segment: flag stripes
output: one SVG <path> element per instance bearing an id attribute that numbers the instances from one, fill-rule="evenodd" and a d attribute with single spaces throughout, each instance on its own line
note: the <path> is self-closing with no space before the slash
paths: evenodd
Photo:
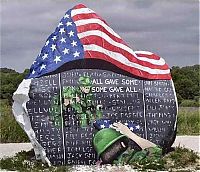
<path id="1" fill-rule="evenodd" d="M 149 67 L 143 66 L 139 64 L 131 62 L 125 57 L 122 54 L 114 52 L 108 51 L 108 50 L 104 48 L 93 44 L 94 45 L 84 45 L 84 49 L 85 51 L 89 51 L 88 54 L 85 54 L 86 58 L 98 58 L 104 60 L 111 61 L 111 59 L 114 60 L 116 60 L 116 62 L 119 62 L 124 65 L 127 65 L 128 69 L 127 68 L 123 68 L 127 71 L 129 71 L 131 69 L 128 67 L 132 67 L 138 69 L 139 69 L 150 74 L 165 74 L 169 73 L 169 69 L 165 70 L 155 69 L 153 69 Z M 94 53 L 90 53 L 91 52 L 92 52 Z M 90 56 L 88 56 L 89 54 Z M 114 64 L 116 64 L 115 62 Z M 92 54 L 92 57 L 91 55 Z"/>
<path id="2" fill-rule="evenodd" d="M 71 16 L 77 28 L 78 36 L 80 40 L 83 45 L 85 54 L 84 53 L 85 58 L 96 58 L 104 60 L 111 62 L 115 65 L 131 73 L 140 77 L 151 79 L 171 79 L 170 71 L 168 66 L 165 62 L 164 59 L 158 56 L 153 53 L 145 51 L 134 51 L 129 47 L 127 45 L 120 37 L 117 33 L 116 33 L 108 26 L 104 20 L 93 11 L 87 8 L 83 5 L 78 5 L 73 8 L 71 12 Z"/>
<path id="3" fill-rule="evenodd" d="M 134 62 L 141 64 L 145 63 L 143 64 L 149 66 L 150 66 L 153 68 L 168 69 L 168 67 L 165 63 L 165 61 L 161 58 L 158 60 L 153 59 L 145 57 L 143 56 L 145 55 L 138 56 L 130 49 L 128 49 L 124 51 L 123 46 L 120 46 L 119 43 L 116 42 L 110 39 L 109 41 L 109 37 L 107 35 L 99 31 L 88 31 L 92 33 L 84 32 L 84 34 L 79 34 L 79 37 L 83 45 L 88 45 L 95 44 L 99 46 L 101 46 L 112 52 L 112 51 L 115 52 L 120 53 L 126 57 L 129 61 Z M 132 56 L 135 56 L 135 58 L 132 58 Z M 93 33 L 93 32 L 97 32 L 98 33 Z M 146 63 L 143 62 L 145 61 Z M 124 48 L 126 48 L 125 46 Z M 154 65 L 151 65 L 152 64 Z"/>

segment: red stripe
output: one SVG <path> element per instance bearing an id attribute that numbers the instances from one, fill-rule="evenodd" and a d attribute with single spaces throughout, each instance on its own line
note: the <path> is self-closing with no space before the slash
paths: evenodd
<path id="1" fill-rule="evenodd" d="M 87 8 L 84 4 L 79 4 L 75 6 L 72 8 L 74 9 Z"/>
<path id="2" fill-rule="evenodd" d="M 161 66 L 162 65 L 157 65 L 144 61 L 140 60 L 136 58 L 131 54 L 125 50 L 119 47 L 114 46 L 101 37 L 97 36 L 89 36 L 85 37 L 81 39 L 81 43 L 84 45 L 95 44 L 108 50 L 114 52 L 119 53 L 126 57 L 128 60 L 137 64 L 141 64 L 140 65 L 154 69 L 161 69 L 165 70 L 169 68 L 167 64 L 165 64 Z"/>
<path id="3" fill-rule="evenodd" d="M 106 55 L 102 53 L 94 51 L 85 51 L 85 58 L 92 58 L 99 59 L 109 62 L 122 69 L 136 76 L 137 76 L 148 79 L 169 79 L 167 80 L 171 79 L 171 75 L 169 74 L 151 74 L 147 72 L 137 69 L 136 68 L 127 66 L 123 64 L 118 61 L 113 59 Z"/>
<path id="4" fill-rule="evenodd" d="M 105 23 L 106 24 L 107 24 L 100 16 L 95 13 L 91 13 L 83 14 L 85 13 L 81 14 L 78 14 L 72 17 L 72 18 L 74 22 L 79 20 L 88 19 L 99 19 Z"/>
<path id="5" fill-rule="evenodd" d="M 159 60 L 160 58 L 158 55 L 154 54 L 154 53 L 150 55 L 141 53 L 137 53 L 135 54 L 139 57 L 146 57 L 150 59 L 152 59 Z"/>

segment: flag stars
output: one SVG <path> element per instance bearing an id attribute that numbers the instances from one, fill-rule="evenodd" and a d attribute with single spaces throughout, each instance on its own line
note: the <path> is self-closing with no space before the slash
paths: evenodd
<path id="1" fill-rule="evenodd" d="M 79 57 L 80 54 L 81 53 L 76 51 L 74 54 L 73 52 L 74 58 Z"/>
<path id="2" fill-rule="evenodd" d="M 69 14 L 65 14 L 65 15 L 57 25 L 55 32 L 51 34 L 49 38 L 44 43 L 43 47 L 41 51 L 31 68 L 30 73 L 30 77 L 35 77 L 40 76 L 44 74 L 47 74 L 50 70 L 51 72 L 55 65 L 55 68 L 69 61 L 71 61 L 79 59 L 82 55 L 82 50 L 83 52 L 82 46 L 79 46 L 80 42 L 77 36 L 76 28 L 74 31 L 73 25 L 74 27 L 74 23 L 71 19 L 71 15 Z M 101 127 L 106 129 L 109 125 L 106 120 L 105 122 Z"/>
<path id="3" fill-rule="evenodd" d="M 45 46 L 48 46 L 49 42 L 49 40 L 47 40 L 45 44 Z"/>
<path id="4" fill-rule="evenodd" d="M 65 54 L 69 54 L 69 49 L 65 48 L 62 52 Z"/>
<path id="5" fill-rule="evenodd" d="M 55 56 L 57 57 L 53 60 L 57 63 L 56 64 L 60 61 L 61 61 L 60 57 L 61 59 L 61 56 Z"/>
<path id="6" fill-rule="evenodd" d="M 54 40 L 52 41 L 56 40 L 57 36 L 53 36 L 52 40 Z"/>
<path id="7" fill-rule="evenodd" d="M 58 27 L 62 26 L 63 24 L 61 21 L 58 25 Z"/>
<path id="8" fill-rule="evenodd" d="M 62 27 L 59 31 L 61 35 L 64 33 L 65 33 L 64 27 L 63 29 Z"/>
<path id="9" fill-rule="evenodd" d="M 52 51 L 56 50 L 56 45 L 54 44 L 53 43 L 51 47 Z"/>
<path id="10" fill-rule="evenodd" d="M 44 64 L 42 64 L 41 68 L 40 66 L 40 71 L 44 69 L 46 69 L 46 65 Z"/>
<path id="11" fill-rule="evenodd" d="M 132 131 L 135 129 L 132 127 L 128 128 Z"/>
<path id="12" fill-rule="evenodd" d="M 64 43 L 62 42 L 66 43 L 66 38 L 63 38 L 63 36 L 60 40 L 61 43 Z"/>
<path id="13" fill-rule="evenodd" d="M 73 47 L 76 46 L 77 46 L 77 42 L 73 40 L 71 44 Z"/>
<path id="14" fill-rule="evenodd" d="M 64 19 L 69 18 L 69 15 L 67 14 L 65 14 Z"/>
<path id="15" fill-rule="evenodd" d="M 68 26 L 72 26 L 72 22 L 69 22 L 69 21 L 65 24 Z"/>
<path id="16" fill-rule="evenodd" d="M 48 58 L 48 54 L 44 54 L 42 57 L 43 60 L 47 58 Z"/>
<path id="17" fill-rule="evenodd" d="M 136 129 L 140 129 L 140 126 L 138 125 L 137 124 Z"/>
<path id="18" fill-rule="evenodd" d="M 101 126 L 101 128 L 105 128 L 105 125 L 103 124 L 99 126 Z"/>
<path id="19" fill-rule="evenodd" d="M 35 74 L 35 70 L 33 70 L 32 72 L 33 76 Z"/>
<path id="20" fill-rule="evenodd" d="M 69 37 L 74 36 L 74 32 L 72 30 L 68 33 L 69 35 Z"/>

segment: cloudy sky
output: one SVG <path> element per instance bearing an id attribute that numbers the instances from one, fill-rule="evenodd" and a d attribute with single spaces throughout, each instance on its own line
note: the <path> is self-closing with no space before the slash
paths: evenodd
<path id="1" fill-rule="evenodd" d="M 111 28 L 123 38 L 133 50 L 145 50 L 153 52 L 164 58 L 170 67 L 175 66 L 182 66 L 198 64 L 199 60 L 199 1 L 197 0 L 144 0 L 103 0 L 99 1 L 85 0 L 79 1 L 71 0 L 36 0 L 32 1 L 24 0 L 1 0 L 1 67 L 5 67 L 14 69 L 19 72 L 23 72 L 25 68 L 29 68 L 39 53 L 49 35 L 54 31 L 60 20 L 68 9 L 79 3 L 83 3 L 88 7 L 92 9 L 104 19 L 111 27 Z"/>

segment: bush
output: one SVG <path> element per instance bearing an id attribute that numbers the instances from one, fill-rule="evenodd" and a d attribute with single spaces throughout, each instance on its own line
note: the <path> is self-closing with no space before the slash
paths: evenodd
<path id="1" fill-rule="evenodd" d="M 180 95 L 178 96 L 177 97 L 179 102 L 181 102 L 181 99 L 178 98 L 189 99 L 193 99 L 197 96 L 200 96 L 199 93 L 200 87 L 199 83 L 200 65 L 195 65 L 193 66 L 189 66 L 183 67 L 181 68 L 177 66 L 173 66 L 171 72 L 175 87 L 177 95 Z"/>
<path id="2" fill-rule="evenodd" d="M 186 167 L 193 167 L 200 168 L 198 167 L 199 157 L 197 153 L 196 153 L 192 150 L 187 149 L 183 147 L 176 147 L 175 151 L 168 153 L 170 154 L 165 155 L 163 159 L 165 162 L 165 167 L 166 169 L 175 168 L 182 168 L 186 169 Z"/>
<path id="3" fill-rule="evenodd" d="M 37 161 L 34 156 L 34 152 L 32 148 L 32 150 L 27 152 L 25 151 L 20 152 L 15 155 L 14 157 L 10 157 L 6 158 L 0 160 L 0 169 L 15 170 L 17 170 L 21 172 L 25 172 L 29 171 L 34 172 L 44 172 L 42 171 L 51 172 L 67 172 L 69 168 L 68 166 L 62 166 L 58 168 L 56 167 L 48 167 L 48 165 L 41 162 L 43 161 L 39 160 Z"/>
<path id="4" fill-rule="evenodd" d="M 10 105 L 12 104 L 12 96 L 14 92 L 17 88 L 18 86 L 26 75 L 28 74 L 29 70 L 26 69 L 23 73 L 19 73 L 11 69 L 4 68 L 0 68 L 0 78 L 1 76 L 0 85 L 1 85 L 0 90 L 0 99 L 6 99 L 8 100 Z"/>

